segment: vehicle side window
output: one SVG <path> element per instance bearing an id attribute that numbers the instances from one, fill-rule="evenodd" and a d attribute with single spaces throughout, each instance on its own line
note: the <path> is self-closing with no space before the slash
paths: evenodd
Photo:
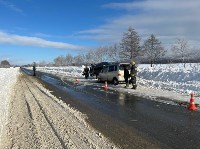
<path id="1" fill-rule="evenodd" d="M 108 67 L 106 67 L 101 71 L 104 73 L 108 72 Z"/>
<path id="2" fill-rule="evenodd" d="M 117 67 L 116 65 L 114 71 L 117 71 Z"/>
<path id="3" fill-rule="evenodd" d="M 124 70 L 125 65 L 124 67 L 124 65 L 120 65 L 119 68 L 119 70 Z"/>
<path id="4" fill-rule="evenodd" d="M 109 68 L 108 72 L 116 71 L 117 67 L 115 65 L 113 66 L 109 66 Z"/>

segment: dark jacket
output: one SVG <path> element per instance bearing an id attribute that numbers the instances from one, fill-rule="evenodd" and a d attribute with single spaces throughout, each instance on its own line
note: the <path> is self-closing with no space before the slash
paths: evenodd
<path id="1" fill-rule="evenodd" d="M 130 76 L 132 77 L 136 77 L 137 73 L 137 67 L 134 65 L 132 65 L 131 68 Z"/>
<path id="2" fill-rule="evenodd" d="M 129 78 L 129 71 L 126 66 L 124 69 L 124 78 Z"/>
<path id="3" fill-rule="evenodd" d="M 84 68 L 84 73 L 87 74 L 89 73 L 89 68 L 87 67 Z"/>

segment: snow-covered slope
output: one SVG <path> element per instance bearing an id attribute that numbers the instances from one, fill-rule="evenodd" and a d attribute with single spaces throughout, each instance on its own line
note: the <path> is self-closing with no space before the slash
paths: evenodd
<path id="1" fill-rule="evenodd" d="M 186 64 L 186 67 L 183 66 L 183 64 L 172 64 L 170 65 L 154 65 L 154 67 L 150 67 L 149 65 L 139 65 L 139 71 L 138 75 L 139 79 L 138 83 L 141 85 L 144 85 L 148 87 L 152 87 L 165 90 L 173 91 L 181 93 L 188 93 L 195 92 L 195 94 L 200 95 L 200 65 L 198 64 Z"/>
<path id="2" fill-rule="evenodd" d="M 8 112 L 9 104 L 9 99 L 11 92 L 12 87 L 15 83 L 17 78 L 17 76 L 19 73 L 19 68 L 0 68 L 0 85 L 1 83 L 0 92 L 0 134 L 2 134 L 2 131 L 7 121 Z M 1 137 L 0 139 L 0 144 L 1 142 Z M 0 145 L 1 147 L 1 143 Z"/>

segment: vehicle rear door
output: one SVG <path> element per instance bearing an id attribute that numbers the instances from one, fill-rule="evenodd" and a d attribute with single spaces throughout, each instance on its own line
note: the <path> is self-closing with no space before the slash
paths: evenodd
<path id="1" fill-rule="evenodd" d="M 119 64 L 118 78 L 119 81 L 124 81 L 124 69 L 126 66 L 129 71 L 129 75 L 130 73 L 130 64 L 126 63 L 128 64 L 124 63 L 121 63 L 123 64 Z"/>

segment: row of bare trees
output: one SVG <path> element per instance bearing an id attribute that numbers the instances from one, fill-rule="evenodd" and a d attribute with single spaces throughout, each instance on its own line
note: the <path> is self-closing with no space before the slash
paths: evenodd
<path id="1" fill-rule="evenodd" d="M 73 56 L 70 54 L 65 55 L 67 56 L 59 56 L 55 58 L 53 63 L 49 64 L 50 65 L 59 66 L 80 65 L 85 64 L 87 65 L 102 62 L 109 61 L 113 62 L 122 61 L 127 61 L 134 60 L 138 62 L 139 63 L 150 63 L 152 67 L 152 65 L 159 62 L 160 61 L 165 58 L 166 59 L 165 55 L 169 50 L 164 49 L 164 48 L 158 38 L 153 34 L 152 34 L 145 40 L 144 41 L 142 45 L 141 46 L 141 41 L 140 37 L 133 27 L 129 27 L 127 31 L 123 35 L 121 42 L 119 44 L 115 44 L 110 46 L 102 46 L 95 49 L 91 49 L 86 52 Z M 179 38 L 175 42 L 170 49 L 172 54 L 171 53 L 172 57 L 167 57 L 168 61 L 169 62 L 171 62 L 175 59 L 180 61 L 178 62 L 186 63 L 190 58 L 191 60 L 192 51 L 187 41 L 187 40 Z M 41 62 L 40 65 L 48 65 L 44 62 Z"/>

